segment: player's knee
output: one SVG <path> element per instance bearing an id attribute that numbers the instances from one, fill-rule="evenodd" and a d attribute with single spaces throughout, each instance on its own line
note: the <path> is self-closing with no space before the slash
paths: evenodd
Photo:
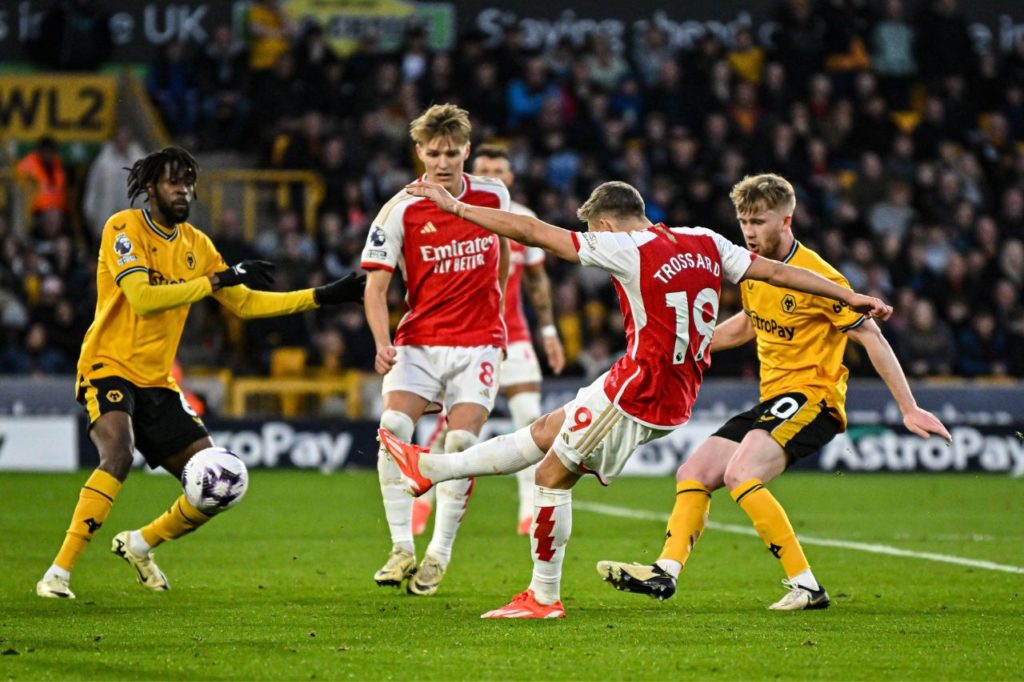
<path id="1" fill-rule="evenodd" d="M 719 466 L 712 470 L 708 466 L 696 463 L 695 461 L 688 459 L 681 464 L 677 470 L 676 475 L 676 481 L 695 481 L 699 483 L 710 490 L 715 490 L 723 485 L 723 472 Z"/>
<path id="2" fill-rule="evenodd" d="M 380 426 L 395 435 L 401 441 L 408 442 L 412 439 L 414 432 L 414 423 L 411 417 L 402 412 L 394 410 L 386 410 L 381 414 Z"/>
<path id="3" fill-rule="evenodd" d="M 550 413 L 544 415 L 534 421 L 530 428 L 530 433 L 537 447 L 546 453 L 550 450 L 563 424 L 565 417 L 564 410 L 560 408 Z"/>
<path id="4" fill-rule="evenodd" d="M 446 434 L 444 446 L 446 453 L 450 453 L 461 452 L 473 446 L 479 441 L 479 437 L 471 432 L 464 430 L 451 430 Z"/>
<path id="5" fill-rule="evenodd" d="M 727 466 L 723 476 L 723 480 L 725 485 L 730 491 L 753 478 L 764 478 L 761 467 L 757 466 L 746 457 L 734 457 Z"/>
<path id="6" fill-rule="evenodd" d="M 131 434 L 107 433 L 95 439 L 100 460 L 99 468 L 122 482 L 127 478 L 133 462 L 134 444 Z"/>

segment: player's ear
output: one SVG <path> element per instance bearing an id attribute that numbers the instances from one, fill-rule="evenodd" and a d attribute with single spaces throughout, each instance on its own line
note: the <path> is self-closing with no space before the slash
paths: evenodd
<path id="1" fill-rule="evenodd" d="M 471 142 L 467 142 L 464 149 L 462 157 L 463 161 L 468 160 L 471 152 Z"/>

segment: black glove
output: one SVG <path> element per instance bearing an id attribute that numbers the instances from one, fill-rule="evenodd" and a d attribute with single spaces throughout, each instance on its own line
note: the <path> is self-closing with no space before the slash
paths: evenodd
<path id="1" fill-rule="evenodd" d="M 342 278 L 327 284 L 314 288 L 313 293 L 315 302 L 319 305 L 332 305 L 344 303 L 359 303 L 363 301 L 364 292 L 367 276 L 362 274 L 351 273 Z"/>
<path id="2" fill-rule="evenodd" d="M 246 260 L 238 263 L 224 271 L 217 272 L 218 284 L 220 288 L 245 285 L 253 289 L 271 289 L 274 282 L 274 271 L 276 266 L 271 262 L 260 260 Z"/>

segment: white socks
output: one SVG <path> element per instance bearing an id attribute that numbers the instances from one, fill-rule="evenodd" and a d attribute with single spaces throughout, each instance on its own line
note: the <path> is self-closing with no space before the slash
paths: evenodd
<path id="1" fill-rule="evenodd" d="M 571 490 L 552 489 L 536 486 L 534 494 L 535 503 L 533 524 L 531 528 L 531 552 L 534 563 L 533 574 L 530 586 L 540 604 L 549 605 L 558 602 L 560 598 L 560 581 L 567 543 L 571 534 L 572 518 L 571 502 L 572 498 Z"/>
<path id="2" fill-rule="evenodd" d="M 129 549 L 134 554 L 143 556 L 148 555 L 152 548 L 145 540 L 140 530 L 133 530 L 129 535 L 128 543 Z"/>
<path id="3" fill-rule="evenodd" d="M 404 492 L 401 473 L 397 467 L 381 449 L 378 453 L 377 469 L 384 507 L 394 549 L 402 549 L 411 553 L 415 552 L 411 523 L 413 500 Z M 393 410 L 384 410 L 379 424 L 404 442 L 408 442 L 413 438 L 414 426 L 412 419 L 404 413 Z"/>
<path id="4" fill-rule="evenodd" d="M 60 567 L 55 564 L 52 564 L 45 573 L 43 577 L 44 580 L 54 576 L 64 579 L 66 581 L 70 581 L 71 573 L 69 571 Z"/>
<path id="5" fill-rule="evenodd" d="M 790 580 L 795 582 L 799 585 L 807 588 L 811 590 L 816 591 L 820 589 L 820 586 L 816 580 L 810 568 L 809 568 L 804 571 L 791 578 Z"/>
<path id="6" fill-rule="evenodd" d="M 661 568 L 674 579 L 677 579 L 682 569 L 682 564 L 677 560 L 663 558 L 658 560 L 654 563 Z"/>
<path id="7" fill-rule="evenodd" d="M 426 553 L 433 556 L 446 566 L 450 560 L 453 544 L 467 507 L 473 486 L 473 479 L 459 478 L 455 480 L 448 480 L 436 485 L 434 532 Z M 474 445 L 479 437 L 469 432 L 462 430 L 450 430 L 445 437 L 445 449 L 447 454 L 437 455 L 436 459 L 445 460 L 456 457 L 458 452 Z"/>
<path id="8" fill-rule="evenodd" d="M 462 452 L 455 452 L 443 455 L 421 455 L 419 462 L 420 473 L 435 482 L 478 476 L 508 474 L 518 471 L 538 462 L 542 459 L 545 453 L 534 443 L 528 426 L 511 434 L 497 437 L 476 445 Z"/>
<path id="9" fill-rule="evenodd" d="M 537 392 L 523 392 L 514 395 L 508 399 L 508 405 L 515 428 L 520 429 L 528 427 L 541 416 L 541 394 Z M 535 483 L 535 464 L 518 471 L 516 475 L 519 505 L 517 519 L 523 519 L 531 515 L 533 511 L 533 495 Z"/>

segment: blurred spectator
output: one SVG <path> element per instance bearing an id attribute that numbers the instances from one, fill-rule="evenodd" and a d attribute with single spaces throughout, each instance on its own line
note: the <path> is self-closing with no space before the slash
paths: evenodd
<path id="1" fill-rule="evenodd" d="M 547 67 L 543 59 L 539 57 L 533 57 L 526 63 L 523 76 L 510 81 L 507 88 L 508 125 L 514 129 L 526 123 L 535 120 L 547 98 L 560 98 L 559 89 L 548 80 Z"/>
<path id="2" fill-rule="evenodd" d="M 314 262 L 316 253 L 313 242 L 303 230 L 301 215 L 295 209 L 287 209 L 280 212 L 275 230 L 265 230 L 260 234 L 255 243 L 255 248 L 265 260 L 278 261 L 285 249 L 307 263 Z M 280 290 L 290 290 L 286 287 Z"/>
<path id="3" fill-rule="evenodd" d="M 904 18 L 904 0 L 884 0 L 883 18 L 875 24 L 871 32 L 871 58 L 873 70 L 880 76 L 882 89 L 890 106 L 896 110 L 904 110 L 909 108 L 912 83 L 918 69 L 914 53 L 915 29 Z"/>
<path id="4" fill-rule="evenodd" d="M 916 212 L 910 202 L 910 187 L 901 181 L 894 181 L 889 184 L 888 195 L 884 201 L 880 201 L 871 206 L 868 216 L 868 223 L 873 233 L 882 237 L 891 235 L 902 239 L 906 235 L 911 224 L 915 220 Z"/>
<path id="5" fill-rule="evenodd" d="M 756 86 L 761 83 L 765 59 L 765 51 L 755 43 L 752 30 L 747 27 L 741 27 L 736 32 L 734 38 L 734 46 L 729 50 L 727 58 L 729 65 L 738 77 Z"/>
<path id="6" fill-rule="evenodd" d="M 34 221 L 34 229 L 38 232 L 42 232 L 45 239 L 55 238 L 54 225 L 58 234 L 61 230 L 69 210 L 68 197 L 68 182 L 63 163 L 53 138 L 43 136 L 37 143 L 35 149 L 22 158 L 15 166 L 15 172 L 19 182 L 29 188 L 29 205 Z"/>
<path id="7" fill-rule="evenodd" d="M 933 304 L 927 300 L 918 300 L 915 304 L 910 322 L 903 338 L 904 359 L 903 364 L 911 376 L 919 377 L 931 375 L 949 375 L 952 371 L 956 350 L 951 332 L 945 323 L 936 316 Z"/>
<path id="8" fill-rule="evenodd" d="M 260 258 L 260 254 L 254 249 L 250 242 L 244 235 L 237 210 L 226 208 L 219 214 L 214 233 L 216 247 L 224 260 L 229 265 L 233 265 L 245 260 L 250 260 Z"/>
<path id="9" fill-rule="evenodd" d="M 180 41 L 172 41 L 166 45 L 150 68 L 147 80 L 147 91 L 159 110 L 164 123 L 172 136 L 181 137 L 185 146 L 191 146 L 191 138 L 195 134 L 199 107 L 199 95 L 197 78 L 193 62 L 187 57 L 185 44 Z"/>
<path id="10" fill-rule="evenodd" d="M 116 129 L 112 138 L 104 144 L 90 166 L 87 176 L 82 201 L 82 209 L 95 245 L 99 243 L 100 234 L 107 220 L 115 213 L 125 208 L 127 200 L 127 171 L 134 163 L 145 155 L 144 148 L 133 138 L 129 127 L 121 125 Z"/>
<path id="11" fill-rule="evenodd" d="M 283 0 L 255 0 L 249 7 L 247 21 L 247 32 L 250 37 L 249 54 L 249 65 L 252 72 L 258 80 L 266 76 L 274 67 L 278 61 L 290 48 L 290 41 L 295 32 L 295 25 L 285 8 Z"/>
<path id="12" fill-rule="evenodd" d="M 967 23 L 960 9 L 958 0 L 925 0 L 917 22 L 916 59 L 928 87 L 935 87 L 943 77 L 953 73 L 963 74 L 972 72 L 975 60 Z"/>
<path id="13" fill-rule="evenodd" d="M 961 376 L 969 377 L 988 376 L 1002 376 L 1007 374 L 1007 339 L 1005 331 L 999 327 L 993 312 L 987 309 L 973 312 L 969 326 L 961 330 L 957 337 L 955 370 Z"/>
<path id="14" fill-rule="evenodd" d="M 201 118 L 200 128 L 203 146 L 220 147 L 236 147 L 240 144 L 250 116 L 252 106 L 248 96 L 250 76 L 248 65 L 248 56 L 244 47 L 236 41 L 229 25 L 219 25 L 214 29 L 213 38 L 197 58 L 198 82 Z"/>
<path id="15" fill-rule="evenodd" d="M 9 344 L 0 354 L 0 374 L 26 374 L 31 375 L 54 374 L 71 374 L 74 370 L 74 364 L 70 358 L 49 342 L 46 329 L 43 324 L 37 322 L 30 324 L 21 342 Z"/>
<path id="16" fill-rule="evenodd" d="M 107 61 L 111 54 L 113 45 L 110 30 L 110 15 L 100 8 L 95 0 L 57 0 L 43 16 L 39 26 L 38 34 L 29 47 L 29 53 L 49 70 L 94 72 Z"/>

